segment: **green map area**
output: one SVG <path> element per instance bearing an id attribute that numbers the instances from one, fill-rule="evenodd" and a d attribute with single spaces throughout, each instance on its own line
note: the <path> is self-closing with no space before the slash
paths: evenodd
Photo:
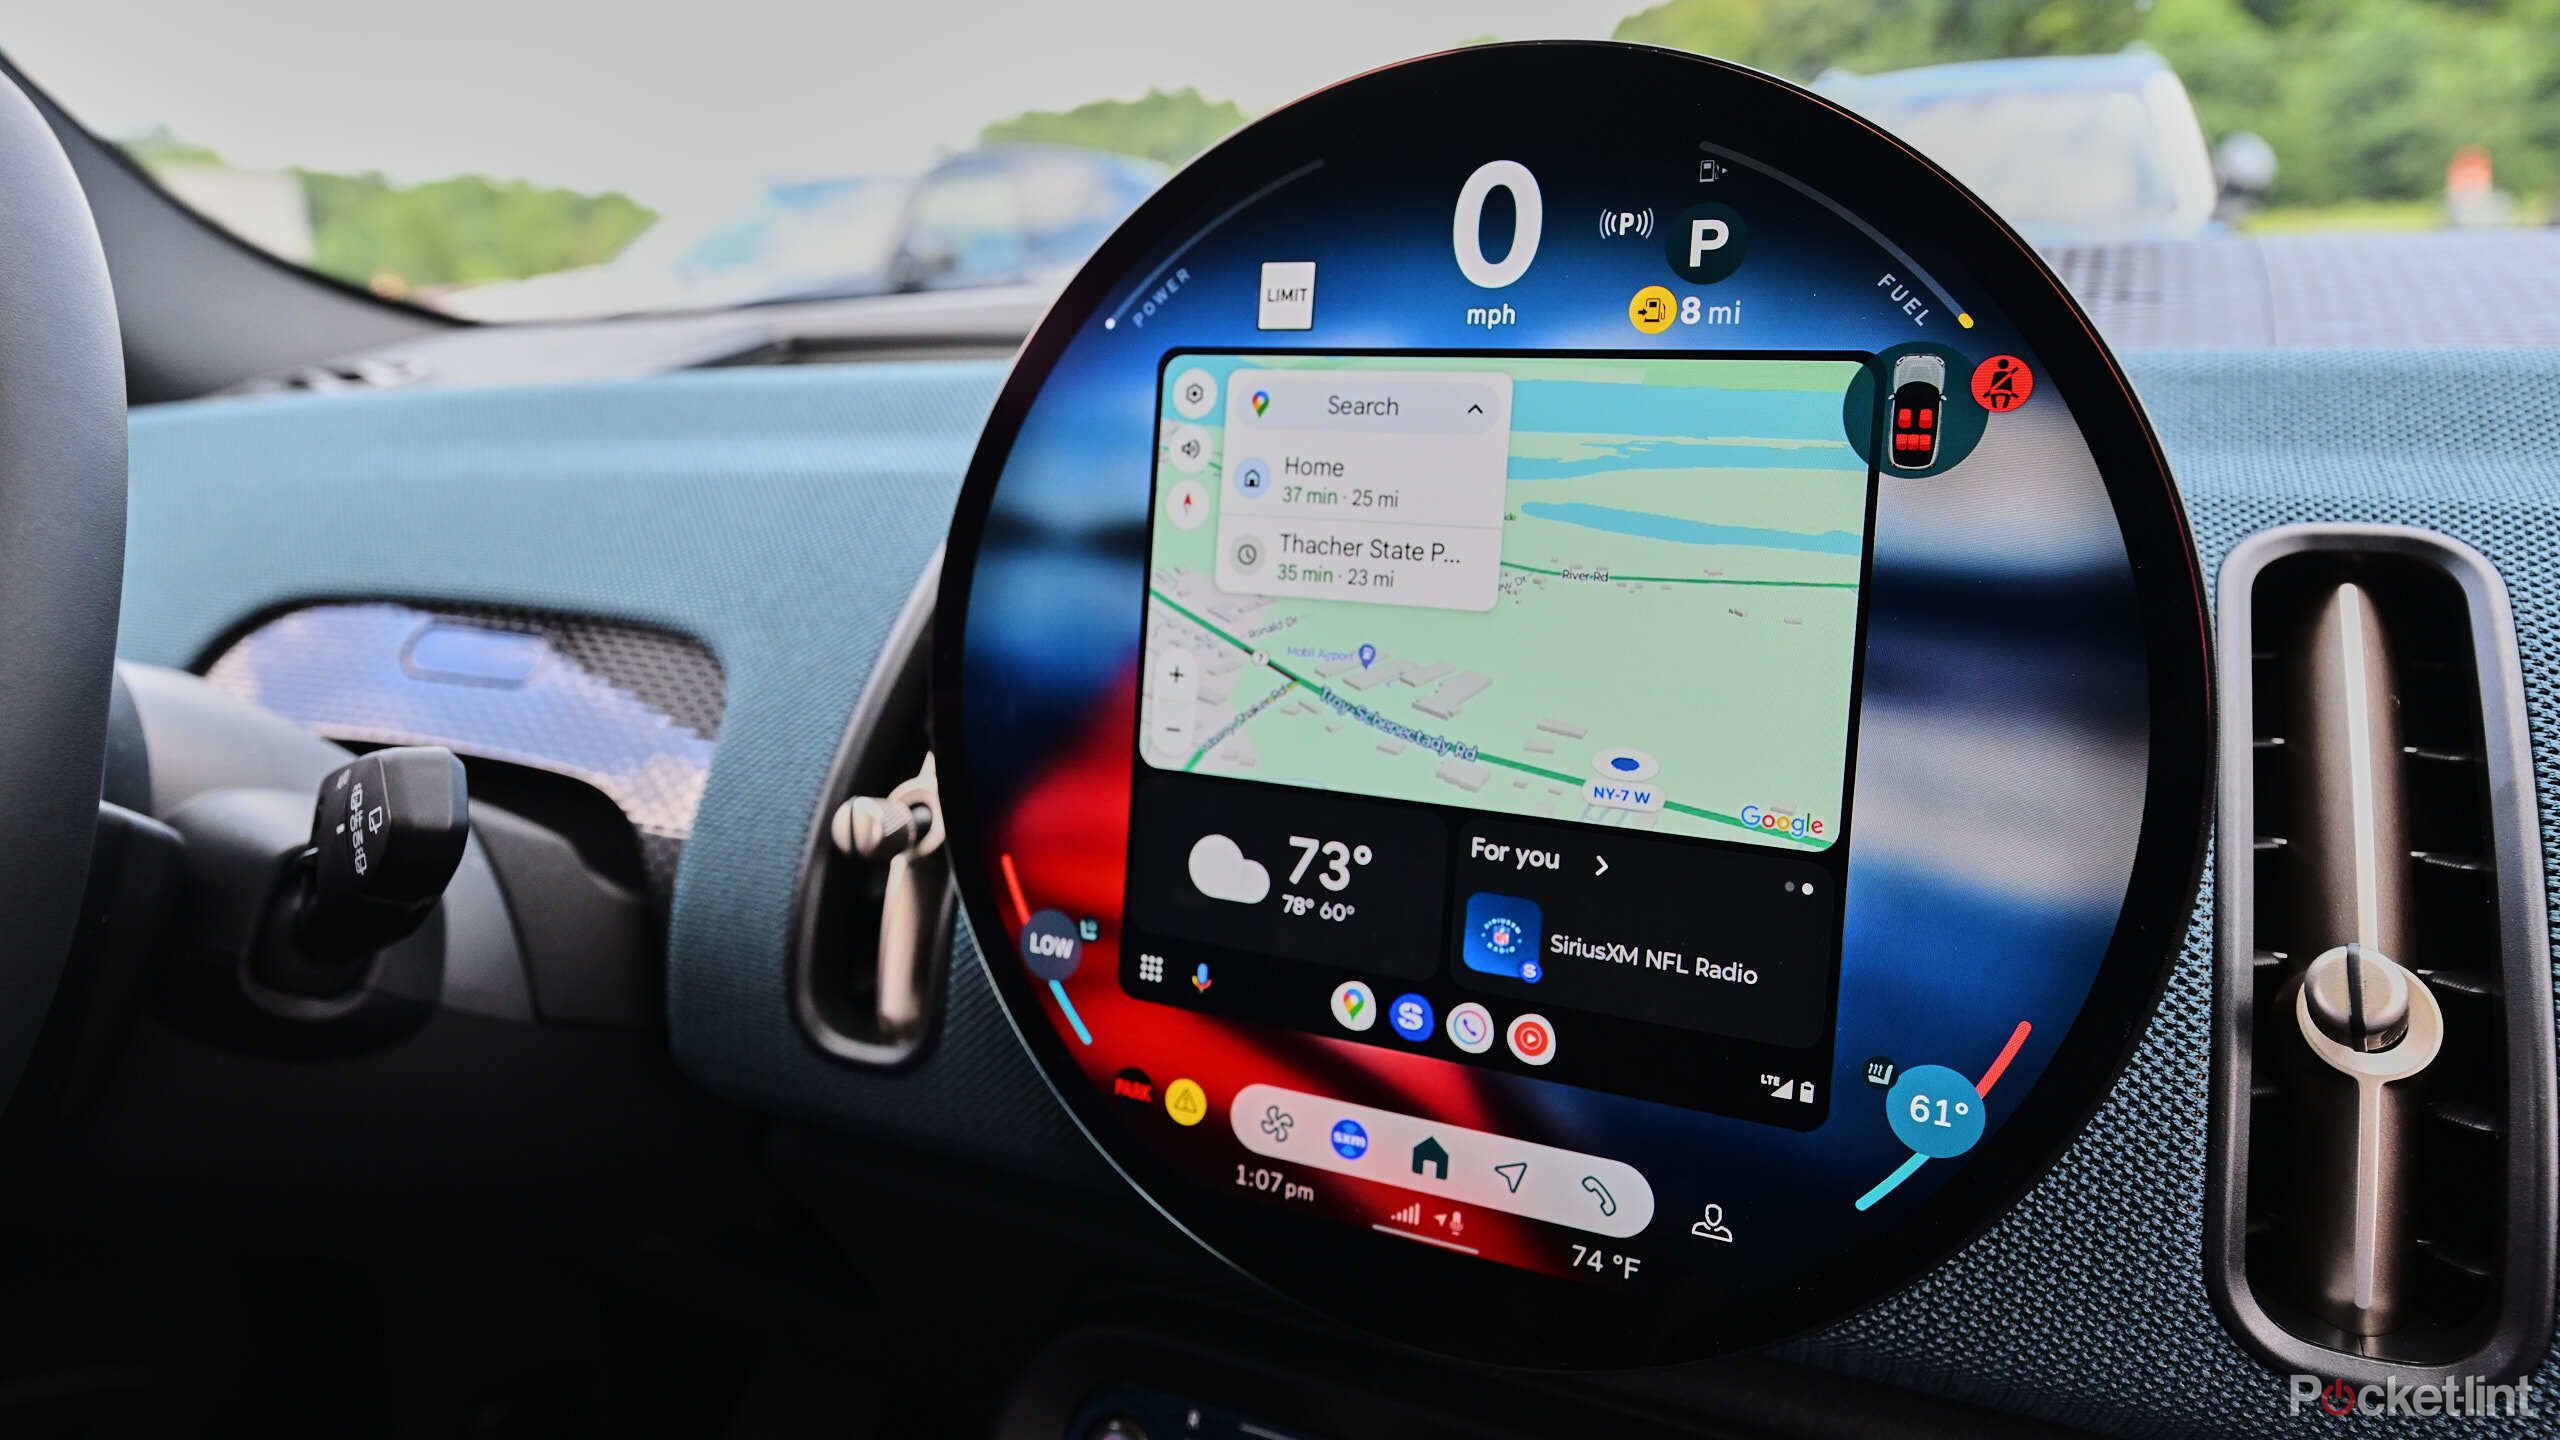
<path id="1" fill-rule="evenodd" d="M 1214 507 L 1225 494 L 1220 408 L 1194 422 L 1215 448 L 1204 473 L 1183 473 L 1159 440 L 1139 751 L 1155 767 L 1523 815 L 1813 850 L 1838 842 L 1871 473 L 1843 438 L 1842 401 L 1860 366 L 1851 360 L 1183 355 L 1166 372 L 1205 370 L 1223 387 L 1233 370 L 1502 370 L 1514 380 L 1497 598 L 1490 612 L 1227 593 L 1215 585 L 1217 525 L 1170 523 L 1179 484 Z M 1182 423 L 1165 397 L 1159 435 Z"/>

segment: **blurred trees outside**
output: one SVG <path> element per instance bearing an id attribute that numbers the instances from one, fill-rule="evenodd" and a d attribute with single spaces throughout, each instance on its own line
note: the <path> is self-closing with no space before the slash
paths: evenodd
<path id="1" fill-rule="evenodd" d="M 2186 83 L 2209 139 L 2251 130 L 2271 143 L 2280 164 L 2265 223 L 2440 224 L 2447 163 L 2459 149 L 2485 147 L 2500 189 L 2544 199 L 2560 189 L 2560 0 L 1666 0 L 1619 22 L 1616 38 L 1710 53 L 1805 82 L 1834 67 L 1866 72 L 1991 57 L 2107 53 L 2138 43 L 2160 52 Z M 608 261 L 657 218 L 648 207 L 619 192 L 591 193 L 475 174 L 404 186 L 377 173 L 347 174 L 292 169 L 310 228 L 308 264 L 343 281 L 396 295 L 540 274 Z M 1001 118 L 982 129 L 980 144 L 1025 141 L 1090 146 L 1181 165 L 1250 118 L 1236 103 L 1184 87 Z M 123 141 L 128 154 L 155 173 L 226 170 L 219 157 L 162 129 Z"/>
<path id="2" fill-rule="evenodd" d="M 471 174 L 407 187 L 394 184 L 378 173 L 343 174 L 296 170 L 310 212 L 314 245 L 309 264 L 325 274 L 379 290 L 472 284 L 524 277 L 606 262 L 655 222 L 656 213 L 617 192 L 593 194 Z"/>
<path id="3" fill-rule="evenodd" d="M 2270 141 L 2280 163 L 2272 203 L 2287 206 L 2338 206 L 2441 198 L 2447 162 L 2464 146 L 2486 146 L 2502 189 L 2546 195 L 2560 182 L 2560 0 L 1936 0 L 1670 0 L 1622 21 L 1617 38 L 1713 53 L 1804 82 L 1833 66 L 1865 72 L 1994 57 L 2102 53 L 2141 43 L 2161 53 L 2188 87 L 2209 140 L 2246 129 Z"/>
<path id="4" fill-rule="evenodd" d="M 2501 188 L 2546 197 L 2560 186 L 2560 0 L 1668 0 L 1620 21 L 1615 38 L 1718 55 L 1805 83 L 1832 67 L 1865 72 L 1998 57 L 2110 53 L 2138 43 L 2159 51 L 2187 84 L 2209 140 L 2252 130 L 2270 142 L 2280 162 L 2272 204 L 2332 208 L 2353 219 L 2436 218 L 2448 161 L 2464 146 L 2487 147 Z M 1041 139 L 1122 151 L 1179 165 L 1249 118 L 1236 106 L 1187 88 L 1056 112 L 1031 112 L 987 126 L 982 139 Z"/>
<path id="5" fill-rule="evenodd" d="M 404 187 L 377 173 L 345 174 L 295 168 L 278 178 L 297 187 L 309 222 L 309 254 L 290 256 L 333 278 L 396 298 L 435 288 L 520 278 L 608 261 L 654 222 L 657 213 L 618 192 L 589 193 L 473 174 Z M 158 129 L 120 142 L 127 155 L 152 173 L 174 181 L 189 169 L 228 170 L 217 152 Z"/>
<path id="6" fill-rule="evenodd" d="M 1246 114 L 1231 100 L 1210 101 L 1192 86 L 1170 91 L 1152 88 L 1137 100 L 1104 99 L 1063 111 L 1028 111 L 990 124 L 980 133 L 980 143 L 1034 142 L 1073 145 L 1131 154 L 1177 167 L 1245 123 Z"/>

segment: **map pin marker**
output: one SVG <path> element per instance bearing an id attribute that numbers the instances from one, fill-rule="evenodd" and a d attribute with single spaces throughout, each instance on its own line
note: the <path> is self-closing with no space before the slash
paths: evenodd
<path id="1" fill-rule="evenodd" d="M 1357 654 L 1360 664 L 1364 670 L 1370 668 L 1377 657 L 1378 652 L 1375 644 L 1364 644 L 1359 647 Z"/>

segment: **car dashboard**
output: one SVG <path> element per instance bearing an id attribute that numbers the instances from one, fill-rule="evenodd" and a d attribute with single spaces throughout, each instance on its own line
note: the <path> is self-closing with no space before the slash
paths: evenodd
<path id="1" fill-rule="evenodd" d="M 668 900 L 667 1038 L 684 1073 L 718 1096 L 804 1132 L 800 1146 L 928 1156 L 1025 1198 L 1023 1226 L 1052 1206 L 1148 1224 L 1056 1108 L 989 994 L 966 927 L 954 931 L 939 1033 L 911 1066 L 885 1074 L 843 1067 L 808 1043 L 785 996 L 800 868 L 846 726 L 934 562 L 960 473 L 1003 367 L 966 360 L 685 373 L 619 382 L 182 403 L 138 413 L 133 428 L 131 556 L 121 653 L 136 663 L 201 668 L 262 620 L 341 596 L 607 616 L 692 637 L 718 656 L 726 691 L 716 750 Z M 2120 1082 L 2058 1165 L 1984 1234 L 1902 1295 L 1781 1349 L 1791 1360 L 2028 1417 L 2107 1431 L 2263 1427 L 2283 1387 L 2225 1333 L 2203 1285 L 2212 906 L 2208 888 L 2159 1004 Z M 2498 348 L 2248 350 L 2129 350 L 2124 359 L 2178 473 L 2208 566 L 2254 531 L 2304 521 L 2421 525 L 2473 544 L 2509 578 L 2531 694 L 2549 691 L 2560 604 L 2540 561 L 2557 538 L 2547 480 L 2557 461 L 2543 354 Z M 2342 402 L 2377 394 L 2404 397 L 2387 408 Z"/>
<path id="2" fill-rule="evenodd" d="M 1266 120 L 1157 192 L 1067 287 L 413 335 L 134 413 L 108 781 L 117 884 L 185 891 L 162 966 L 117 934 L 60 1003 L 96 1029 L 140 995 L 115 1066 L 87 1033 L 35 1063 L 69 1158 L 56 1213 L 194 1214 L 232 1244 L 432 1255 L 495 1235 L 579 1248 L 609 1231 L 725 1324 L 807 1329 L 820 1292 L 864 1317 L 818 1372 L 911 1383 L 894 1423 L 1029 1436 L 1630 1433 L 2307 1434 L 2396 1385 L 2487 1407 L 2560 1377 L 2550 1314 L 2559 1212 L 2547 900 L 2560 746 L 2552 234 L 2219 237 L 2028 251 L 1977 201 L 1880 131 L 1758 75 L 1630 47 L 1489 46 L 1363 77 Z M 1484 96 L 1551 69 L 1634 115 L 1677 88 L 1602 84 L 1647 68 L 1774 107 L 1668 146 L 1682 207 L 1588 209 L 1592 134 L 1654 134 L 1610 114 L 1550 116 L 1497 162 L 1453 132 L 1427 195 L 1360 141 L 1439 66 Z M 439 888 L 312 917 L 335 864 L 412 866 L 433 843 Z M 357 983 L 303 965 L 334 923 L 370 937 Z M 300 896 L 290 944 L 265 938 L 289 850 Z M 1092 483 L 1105 468 L 1153 437 L 1153 485 Z M 212 865 L 250 874 L 265 906 L 213 904 Z M 2530 1410 L 2465 1415 L 2486 1434 L 2548 1425 Z M 1846 176 L 1872 188 L 1874 223 L 1825 195 Z M 1669 515 L 1616 508 L 1668 473 Z M 1349 206 L 1375 219 L 1359 250 L 1327 228 Z M 1719 349 L 1701 323 L 1784 343 Z"/>

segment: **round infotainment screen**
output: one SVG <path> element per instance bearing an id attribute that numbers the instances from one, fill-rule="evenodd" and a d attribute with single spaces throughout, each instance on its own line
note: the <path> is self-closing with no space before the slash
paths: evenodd
<path id="1" fill-rule="evenodd" d="M 1375 72 L 1278 111 L 1178 175 L 1099 250 L 1029 341 L 991 417 L 959 506 L 936 623 L 935 738 L 968 917 L 1023 1041 L 1094 1142 L 1175 1222 L 1250 1273 L 1342 1317 L 1437 1348 L 1546 1365 L 1629 1365 L 1685 1358 L 1801 1329 L 1902 1284 L 1985 1221 L 2060 1149 L 2117 1071 L 2193 903 L 2208 779 L 2206 645 L 2199 575 L 2172 483 L 2122 376 L 2045 267 L 1953 181 L 1848 112 L 1768 77 L 1669 51 L 1564 44 L 1480 47 Z"/>

